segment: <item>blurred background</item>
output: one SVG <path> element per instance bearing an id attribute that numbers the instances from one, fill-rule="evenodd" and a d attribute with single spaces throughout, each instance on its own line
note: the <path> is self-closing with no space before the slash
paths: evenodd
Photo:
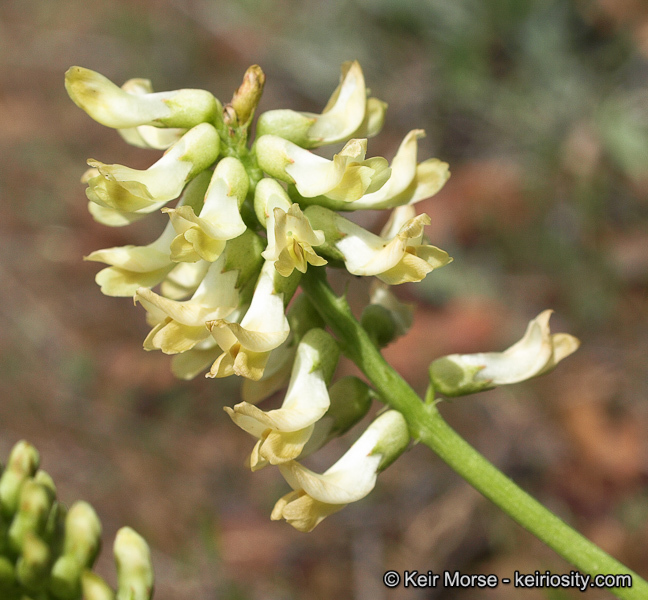
<path id="1" fill-rule="evenodd" d="M 583 347 L 551 374 L 532 382 L 444 403 L 442 414 L 476 447 L 527 490 L 602 547 L 640 573 L 648 577 L 648 181 L 648 5 L 642 0 L 427 0 L 233 1 L 197 0 L 1 0 L 0 15 L 0 457 L 21 437 L 37 445 L 65 503 L 81 497 L 93 503 L 104 524 L 105 547 L 98 570 L 113 582 L 110 548 L 118 526 L 131 525 L 152 544 L 158 600 L 391 599 L 610 599 L 608 592 L 414 589 L 387 591 L 381 581 L 385 569 L 455 570 L 511 576 L 514 570 L 569 573 L 570 567 L 464 483 L 426 448 L 415 447 L 382 475 L 376 490 L 365 500 L 337 514 L 306 535 L 268 519 L 273 503 L 289 490 L 275 469 L 252 474 L 242 466 L 253 441 L 230 422 L 221 407 L 238 401 L 238 382 L 230 380 L 178 382 L 170 374 L 169 357 L 140 349 L 147 330 L 143 310 L 127 300 L 103 297 L 93 280 L 99 266 L 81 259 L 95 249 L 154 240 L 163 226 L 162 216 L 120 230 L 93 223 L 80 180 L 87 157 L 146 169 L 158 154 L 126 146 L 116 132 L 94 123 L 65 96 L 63 74 L 71 64 L 98 70 L 119 84 L 132 77 L 150 77 L 156 90 L 202 87 L 228 102 L 250 63 L 260 63 L 268 79 L 260 109 L 289 108 L 319 112 L 337 84 L 341 62 L 358 58 L 374 95 L 390 103 L 384 133 L 369 142 L 369 154 L 392 158 L 403 136 L 412 128 L 425 128 L 428 136 L 420 142 L 420 161 L 432 155 L 451 163 L 452 177 L 440 194 L 418 206 L 432 217 L 430 241 L 448 251 L 456 260 L 419 284 L 399 287 L 400 298 L 417 304 L 414 329 L 385 351 L 391 362 L 422 393 L 428 363 L 442 354 L 503 349 L 521 337 L 528 321 L 546 308 L 553 308 L 552 329 L 578 335 Z M 345 439 L 321 452 L 321 465 L 331 464 L 349 443 Z"/>

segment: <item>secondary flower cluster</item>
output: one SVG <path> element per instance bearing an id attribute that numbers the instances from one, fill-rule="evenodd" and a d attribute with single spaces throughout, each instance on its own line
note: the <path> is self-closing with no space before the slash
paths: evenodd
<path id="1" fill-rule="evenodd" d="M 257 119 L 255 143 L 248 145 L 248 134 L 264 84 L 264 74 L 258 66 L 249 68 L 239 89 L 225 106 L 206 90 L 186 90 L 154 93 L 149 80 L 131 79 L 120 88 L 98 73 L 75 66 L 66 73 L 66 87 L 73 101 L 98 122 L 116 129 L 130 144 L 166 151 L 151 167 L 142 171 L 92 160 L 84 177 L 92 217 L 109 226 L 123 226 L 161 210 L 169 219 L 159 238 L 147 245 L 110 248 L 92 252 L 86 259 L 109 265 L 95 277 L 105 295 L 132 297 L 144 307 L 151 328 L 143 347 L 171 354 L 174 374 L 189 379 L 206 370 L 208 377 L 243 376 L 243 402 L 226 410 L 234 422 L 257 440 L 247 462 L 252 470 L 276 464 L 294 491 L 278 501 L 271 518 L 284 518 L 300 530 L 309 531 L 327 515 L 366 495 L 373 488 L 377 474 L 403 452 L 410 439 L 403 415 L 390 410 L 376 419 L 341 460 L 323 474 L 315 474 L 297 461 L 364 418 L 374 393 L 359 378 L 332 380 L 340 352 L 307 298 L 296 294 L 301 276 L 310 268 L 344 267 L 350 274 L 377 278 L 362 322 L 379 347 L 405 332 L 411 323 L 411 312 L 392 295 L 388 286 L 421 280 L 430 272 L 452 261 L 446 252 L 424 241 L 424 228 L 431 218 L 414 210 L 413 204 L 438 192 L 449 176 L 448 165 L 434 158 L 418 163 L 416 146 L 424 131 L 415 129 L 406 135 L 391 162 L 381 157 L 367 158 L 367 139 L 381 131 L 387 104 L 369 95 L 358 62 L 344 63 L 340 82 L 321 114 L 281 110 L 266 111 Z M 391 216 L 378 236 L 338 213 L 364 209 L 391 209 Z M 264 412 L 254 404 L 287 385 L 282 407 Z M 310 150 L 339 143 L 338 152 L 329 160 Z M 452 382 L 443 387 L 444 369 L 432 369 L 439 391 L 453 392 Z M 484 370 L 478 384 L 462 383 L 465 387 L 503 383 Z M 552 355 L 554 363 L 570 352 L 565 344 Z"/>
<path id="2" fill-rule="evenodd" d="M 116 594 L 105 581 L 91 570 L 100 548 L 101 524 L 92 507 L 84 502 L 76 502 L 68 509 L 56 500 L 56 488 L 50 476 L 39 468 L 40 459 L 37 449 L 22 440 L 13 447 L 5 469 L 0 469 L 0 595 L 3 600 L 26 600 L 30 598 L 45 600 L 149 600 L 153 592 L 153 573 L 147 544 L 135 531 L 126 527 L 119 530 L 114 543 L 114 552 L 117 568 L 118 585 Z"/>

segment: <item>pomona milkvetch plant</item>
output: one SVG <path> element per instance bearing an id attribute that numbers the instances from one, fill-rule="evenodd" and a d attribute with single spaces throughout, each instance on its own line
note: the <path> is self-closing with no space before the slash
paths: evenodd
<path id="1" fill-rule="evenodd" d="M 66 74 L 66 88 L 72 100 L 98 122 L 116 129 L 127 143 L 164 152 L 146 171 L 90 160 L 84 178 L 91 216 L 107 226 L 122 227 L 161 210 L 169 219 L 159 237 L 147 245 L 94 250 L 86 259 L 107 264 L 95 277 L 105 295 L 132 297 L 144 307 L 151 330 L 143 347 L 172 355 L 172 371 L 187 380 L 203 372 L 210 378 L 243 377 L 242 402 L 224 409 L 234 422 L 255 439 L 246 463 L 252 471 L 275 465 L 293 490 L 277 501 L 270 518 L 283 519 L 301 531 L 310 531 L 329 515 L 366 496 L 374 488 L 378 474 L 398 458 L 412 441 L 425 443 L 472 484 L 524 526 L 580 568 L 591 573 L 629 571 L 564 524 L 507 479 L 445 424 L 437 408 L 438 400 L 523 381 L 550 371 L 579 346 L 572 335 L 550 333 L 548 310 L 531 321 L 523 338 L 504 352 L 443 356 L 430 365 L 430 386 L 423 402 L 384 360 L 379 350 L 408 329 L 412 322 L 411 308 L 399 301 L 389 287 L 420 280 L 453 260 L 424 238 L 430 216 L 416 213 L 415 204 L 439 191 L 449 177 L 448 164 L 433 158 L 418 162 L 417 144 L 424 131 L 414 128 L 404 138 L 391 161 L 381 157 L 367 157 L 368 139 L 380 133 L 387 104 L 369 95 L 359 63 L 344 63 L 339 84 L 321 113 L 271 109 L 257 117 L 254 141 L 250 134 L 265 77 L 259 66 L 250 66 L 239 89 L 225 106 L 208 91 L 188 89 L 155 93 L 149 80 L 132 79 L 120 87 L 94 71 L 74 66 Z M 387 405 L 335 464 L 322 473 L 312 472 L 302 459 L 365 418 L 375 400 Z M 344 298 L 336 296 L 327 281 L 327 268 L 344 269 L 353 275 L 373 278 L 369 303 L 357 321 Z M 370 232 L 344 215 L 366 209 L 391 211 L 381 232 Z M 352 376 L 334 380 L 340 351 L 358 365 L 369 383 Z M 266 411 L 256 405 L 287 386 L 281 407 Z M 337 145 L 330 160 L 313 151 L 327 145 Z M 637 584 L 631 591 L 617 590 L 629 598 L 644 584 L 635 574 Z"/>

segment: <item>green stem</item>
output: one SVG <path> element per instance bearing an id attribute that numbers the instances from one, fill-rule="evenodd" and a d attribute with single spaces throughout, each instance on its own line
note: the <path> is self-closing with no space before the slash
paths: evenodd
<path id="1" fill-rule="evenodd" d="M 336 295 L 326 280 L 325 268 L 310 268 L 302 280 L 302 288 L 325 321 L 338 338 L 343 351 L 364 373 L 389 405 L 403 414 L 407 421 L 413 438 L 428 446 L 469 483 L 508 514 L 518 523 L 553 549 L 582 572 L 592 575 L 620 574 L 632 576 L 632 588 L 609 588 L 621 600 L 645 600 L 648 596 L 648 583 L 569 526 L 525 492 L 474 449 L 444 421 L 434 403 L 423 403 L 416 393 L 384 359 L 360 324 L 354 317 L 345 298 Z"/>

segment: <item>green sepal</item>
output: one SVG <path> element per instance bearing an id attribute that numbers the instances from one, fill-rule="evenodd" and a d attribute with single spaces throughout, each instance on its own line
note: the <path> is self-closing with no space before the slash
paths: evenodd
<path id="1" fill-rule="evenodd" d="M 409 429 L 406 420 L 400 412 L 393 410 L 389 410 L 378 417 L 369 427 L 380 426 L 380 436 L 378 441 L 374 447 L 371 454 L 381 454 L 381 460 L 376 471 L 381 472 L 389 466 L 406 450 L 409 445 L 410 439 Z"/>
<path id="2" fill-rule="evenodd" d="M 311 225 L 314 230 L 323 230 L 325 237 L 325 243 L 317 247 L 318 254 L 322 255 L 333 260 L 344 261 L 345 259 L 344 255 L 335 247 L 335 243 L 344 237 L 339 231 L 336 224 L 336 213 L 326 208 L 319 206 L 310 206 L 304 210 L 304 214 L 308 219 Z"/>
<path id="3" fill-rule="evenodd" d="M 362 326 L 367 332 L 378 348 L 382 348 L 386 346 L 397 337 L 397 327 L 389 310 L 383 306 L 376 304 L 369 304 L 363 310 L 360 321 Z"/>
<path id="4" fill-rule="evenodd" d="M 318 328 L 314 328 L 309 330 L 302 339 L 300 344 L 308 345 L 314 348 L 318 354 L 319 358 L 314 364 L 310 372 L 321 370 L 324 381 L 328 384 L 331 380 L 336 369 L 339 360 L 340 352 L 339 346 L 332 336 L 322 329 Z"/>
<path id="5" fill-rule="evenodd" d="M 288 109 L 280 109 L 265 112 L 260 115 L 257 121 L 256 130 L 257 137 L 267 134 L 276 135 L 305 148 L 310 146 L 310 139 L 307 134 L 309 130 L 316 121 L 314 117 L 308 117 L 298 112 Z"/>
<path id="6" fill-rule="evenodd" d="M 488 380 L 477 381 L 474 376 L 484 367 L 476 366 L 461 365 L 447 357 L 443 357 L 432 362 L 429 368 L 429 375 L 431 383 L 435 391 L 449 397 L 455 397 L 479 392 L 496 387 Z"/>

